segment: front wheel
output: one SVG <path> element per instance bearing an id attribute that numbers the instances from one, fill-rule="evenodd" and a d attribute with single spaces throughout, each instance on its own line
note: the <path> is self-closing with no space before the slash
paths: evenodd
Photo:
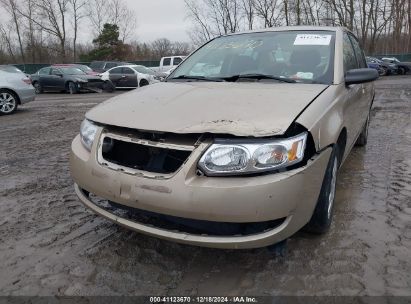
<path id="1" fill-rule="evenodd" d="M 317 204 L 312 217 L 309 222 L 303 229 L 309 232 L 319 234 L 324 233 L 328 230 L 331 224 L 332 220 L 334 205 L 336 190 L 338 167 L 339 169 L 339 150 L 337 145 L 335 145 L 331 154 L 330 158 L 325 174 Z"/>
<path id="2" fill-rule="evenodd" d="M 33 85 L 35 89 L 35 93 L 38 94 L 39 94 L 43 93 L 43 89 L 40 83 L 38 82 L 34 82 Z"/>
<path id="3" fill-rule="evenodd" d="M 69 82 L 67 86 L 68 87 L 68 91 L 70 94 L 74 94 L 78 93 L 78 89 L 76 84 L 73 82 Z"/>
<path id="4" fill-rule="evenodd" d="M 6 115 L 14 113 L 17 109 L 18 105 L 17 98 L 14 94 L 8 91 L 4 90 L 0 90 L 0 114 L 4 114 Z"/>
<path id="5" fill-rule="evenodd" d="M 144 79 L 140 81 L 140 83 L 139 87 L 141 87 L 149 85 L 149 82 L 146 80 Z"/>
<path id="6" fill-rule="evenodd" d="M 404 75 L 405 73 L 405 69 L 403 67 L 399 67 L 398 72 L 399 75 Z"/>

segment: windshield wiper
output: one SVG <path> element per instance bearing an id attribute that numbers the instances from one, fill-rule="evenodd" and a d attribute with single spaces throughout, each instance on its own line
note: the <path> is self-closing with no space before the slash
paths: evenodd
<path id="1" fill-rule="evenodd" d="M 234 82 L 240 79 L 255 79 L 259 80 L 264 79 L 271 79 L 276 80 L 281 82 L 292 83 L 296 83 L 297 81 L 293 79 L 275 76 L 271 75 L 261 74 L 241 74 L 237 75 L 234 75 L 229 77 L 225 77 L 224 80 L 228 81 L 232 81 Z"/>
<path id="2" fill-rule="evenodd" d="M 180 80 L 178 79 L 185 80 L 192 80 L 207 81 L 218 82 L 222 82 L 226 80 L 219 78 L 214 78 L 202 76 L 194 76 L 184 75 L 180 75 L 180 76 L 167 79 L 168 80 L 173 80 L 175 79 Z"/>

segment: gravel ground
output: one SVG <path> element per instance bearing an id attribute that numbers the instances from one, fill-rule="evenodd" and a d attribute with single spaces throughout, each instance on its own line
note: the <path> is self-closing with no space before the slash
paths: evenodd
<path id="1" fill-rule="evenodd" d="M 80 123 L 89 108 L 115 94 L 84 94 L 72 96 L 63 94 L 42 94 L 33 102 L 23 107 L 14 115 L 0 117 L 0 295 L 246 295 L 396 295 L 411 296 L 411 120 L 411 77 L 393 77 L 378 80 L 376 101 L 373 107 L 368 147 L 354 149 L 339 174 L 334 222 L 329 233 L 322 236 L 313 236 L 299 232 L 288 241 L 286 256 L 278 257 L 266 249 L 239 251 L 206 249 L 176 244 L 141 235 L 122 228 L 86 210 L 75 196 L 68 166 L 68 160 L 71 141 L 78 132 Z"/>

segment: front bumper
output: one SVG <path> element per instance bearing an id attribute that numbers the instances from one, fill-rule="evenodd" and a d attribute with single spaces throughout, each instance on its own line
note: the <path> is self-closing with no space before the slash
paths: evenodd
<path id="1" fill-rule="evenodd" d="M 94 91 L 98 92 L 102 91 L 104 84 L 104 82 L 102 81 L 97 81 L 95 82 L 87 82 L 83 83 L 81 82 L 77 83 L 78 89 L 81 91 Z"/>
<path id="2" fill-rule="evenodd" d="M 327 164 L 332 150 L 327 149 L 310 160 L 305 167 L 282 173 L 250 177 L 205 177 L 195 175 L 198 160 L 204 147 L 198 147 L 179 171 L 169 178 L 151 178 L 146 176 L 134 175 L 104 167 L 98 163 L 95 143 L 91 153 L 85 150 L 78 135 L 73 141 L 70 162 L 71 173 L 76 184 L 75 189 L 79 198 L 88 208 L 110 220 L 138 232 L 181 243 L 218 248 L 250 248 L 263 247 L 286 239 L 303 227 L 310 219 L 316 204 Z M 271 230 L 256 234 L 244 236 L 224 236 L 200 235 L 162 229 L 134 222 L 114 215 L 93 203 L 83 190 L 125 206 L 167 215 L 198 220 L 239 223 L 260 222 L 286 218 L 281 225 Z"/>

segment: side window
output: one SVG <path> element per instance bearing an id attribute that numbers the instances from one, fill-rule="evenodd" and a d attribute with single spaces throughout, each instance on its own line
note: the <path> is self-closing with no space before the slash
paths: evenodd
<path id="1" fill-rule="evenodd" d="M 122 68 L 122 73 L 125 74 L 134 74 L 134 71 L 131 69 L 127 67 L 123 67 L 125 68 Z"/>
<path id="2" fill-rule="evenodd" d="M 347 34 L 345 33 L 344 32 L 343 45 L 343 52 L 344 68 L 344 72 L 345 72 L 351 69 L 355 69 L 358 68 L 357 60 L 356 59 L 354 50 L 352 46 L 352 44 Z"/>
<path id="3" fill-rule="evenodd" d="M 61 70 L 60 69 L 56 69 L 54 67 L 51 71 L 51 74 L 54 75 L 59 75 L 63 74 Z"/>
<path id="4" fill-rule="evenodd" d="M 164 58 L 163 61 L 163 66 L 170 66 L 171 64 L 171 58 Z"/>
<path id="5" fill-rule="evenodd" d="M 366 68 L 367 66 L 365 58 L 364 53 L 360 47 L 358 40 L 353 36 L 351 35 L 349 35 L 351 41 L 354 48 L 355 54 L 357 59 L 358 65 L 361 68 Z"/>
<path id="6" fill-rule="evenodd" d="M 174 58 L 173 63 L 173 65 L 178 65 L 183 61 L 182 58 L 176 57 L 178 58 Z"/>
<path id="7" fill-rule="evenodd" d="M 115 68 L 111 70 L 110 69 L 109 74 L 122 74 L 122 68 Z"/>
<path id="8" fill-rule="evenodd" d="M 41 68 L 43 69 L 39 70 L 39 75 L 48 75 L 50 74 L 50 70 L 52 69 L 49 68 Z"/>

